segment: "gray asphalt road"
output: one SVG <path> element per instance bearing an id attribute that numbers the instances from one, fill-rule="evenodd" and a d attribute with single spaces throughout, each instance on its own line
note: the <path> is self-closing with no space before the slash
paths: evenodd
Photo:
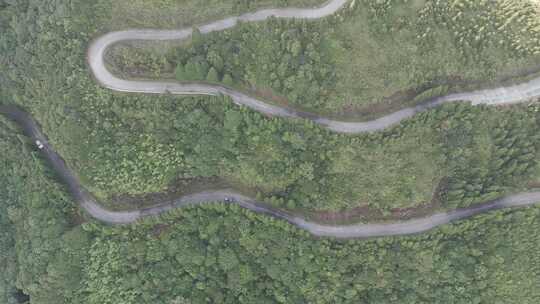
<path id="1" fill-rule="evenodd" d="M 496 209 L 532 205 L 540 202 L 540 192 L 522 193 L 468 208 L 435 214 L 428 217 L 393 223 L 382 223 L 335 226 L 318 224 L 271 207 L 255 200 L 229 190 L 206 191 L 176 199 L 158 206 L 139 210 L 119 212 L 108 210 L 102 207 L 90 193 L 84 189 L 76 176 L 67 166 L 62 158 L 54 151 L 36 123 L 29 114 L 16 107 L 10 106 L 0 106 L 0 113 L 16 121 L 33 140 L 39 140 L 44 144 L 43 153 L 54 169 L 65 182 L 69 190 L 82 207 L 94 218 L 110 224 L 125 224 L 134 222 L 143 217 L 156 215 L 171 209 L 211 202 L 234 203 L 258 213 L 262 213 L 282 219 L 317 236 L 327 236 L 339 238 L 362 238 L 419 233 L 447 223 Z M 189 84 L 154 81 L 131 81 L 118 78 L 113 75 L 105 68 L 103 57 L 105 50 L 114 43 L 126 40 L 176 40 L 185 39 L 191 35 L 191 28 L 173 31 L 149 30 L 132 30 L 109 33 L 99 38 L 92 43 L 88 51 L 88 61 L 91 69 L 98 82 L 104 86 L 117 91 L 147 93 L 199 94 L 214 95 L 223 94 L 231 97 L 235 103 L 246 106 L 267 114 L 288 117 L 306 117 L 292 110 L 270 105 L 236 91 L 223 87 L 195 83 Z M 520 102 L 540 96 L 540 78 L 520 85 L 503 88 L 450 95 L 435 100 L 427 104 L 405 109 L 369 122 L 354 123 L 335 121 L 320 117 L 309 116 L 308 118 L 337 132 L 353 133 L 373 131 L 383 129 L 417 113 L 446 102 L 466 100 L 476 104 L 504 104 Z M 320 8 L 312 9 L 269 9 L 217 21 L 200 27 L 202 33 L 221 30 L 235 26 L 238 21 L 260 21 L 272 16 L 284 18 L 320 18 L 334 13 L 345 4 L 348 0 L 331 0 Z"/>
<path id="2" fill-rule="evenodd" d="M 168 93 L 186 95 L 217 95 L 222 94 L 230 97 L 236 104 L 246 106 L 260 112 L 270 115 L 285 117 L 307 118 L 336 132 L 347 133 L 357 133 L 377 131 L 396 124 L 403 120 L 428 109 L 444 103 L 463 101 L 468 101 L 475 105 L 481 104 L 496 105 L 509 104 L 527 101 L 540 96 L 540 77 L 518 85 L 488 90 L 482 90 L 448 95 L 414 107 L 405 108 L 396 112 L 371 121 L 361 122 L 346 122 L 329 119 L 315 115 L 306 115 L 294 110 L 272 105 L 237 91 L 222 86 L 199 83 L 181 83 L 169 81 L 141 81 L 127 80 L 116 77 L 106 69 L 104 61 L 104 54 L 107 48 L 114 44 L 122 41 L 145 40 L 151 41 L 162 40 L 181 40 L 189 38 L 192 33 L 192 28 L 176 30 L 161 30 L 135 29 L 108 33 L 93 41 L 89 47 L 87 57 L 90 68 L 97 81 L 103 86 L 116 91 L 140 93 Z M 248 22 L 265 20 L 271 16 L 281 18 L 301 18 L 312 19 L 324 17 L 333 14 L 345 5 L 349 0 L 331 0 L 321 7 L 313 9 L 299 9 L 295 8 L 277 9 L 269 9 L 234 17 L 225 18 L 199 27 L 202 33 L 224 30 L 235 26 L 239 21 Z"/>
<path id="3" fill-rule="evenodd" d="M 28 113 L 14 106 L 0 106 L 0 113 L 17 122 L 32 140 L 40 140 L 44 145 L 43 151 L 44 155 L 54 169 L 66 184 L 75 199 L 88 214 L 101 221 L 112 224 L 126 224 L 134 222 L 143 217 L 152 216 L 165 212 L 174 208 L 180 208 L 190 205 L 197 205 L 212 202 L 220 202 L 237 204 L 244 208 L 278 218 L 286 221 L 317 236 L 323 236 L 339 238 L 365 238 L 385 236 L 414 234 L 426 231 L 443 224 L 473 216 L 488 211 L 502 208 L 532 205 L 540 202 L 540 192 L 529 192 L 510 196 L 468 208 L 442 213 L 438 213 L 427 217 L 392 223 L 377 223 L 336 226 L 319 224 L 274 208 L 228 189 L 207 191 L 181 197 L 154 207 L 137 210 L 117 212 L 108 210 L 102 207 L 92 195 L 82 187 L 80 181 L 67 166 L 64 161 L 54 150 L 36 123 Z"/>

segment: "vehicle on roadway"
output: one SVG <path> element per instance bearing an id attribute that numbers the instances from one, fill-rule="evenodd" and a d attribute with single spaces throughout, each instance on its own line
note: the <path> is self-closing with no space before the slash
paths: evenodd
<path id="1" fill-rule="evenodd" d="M 35 143 L 38 148 L 39 150 L 40 148 L 40 150 L 44 148 L 44 147 L 43 143 L 39 140 L 36 140 Z"/>

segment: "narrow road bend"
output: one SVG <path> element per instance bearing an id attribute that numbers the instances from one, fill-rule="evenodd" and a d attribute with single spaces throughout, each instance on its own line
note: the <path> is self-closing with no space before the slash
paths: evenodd
<path id="1" fill-rule="evenodd" d="M 17 123 L 33 141 L 40 140 L 44 146 L 42 150 L 45 157 L 64 182 L 75 199 L 86 212 L 93 217 L 103 222 L 111 224 L 126 224 L 135 222 L 144 217 L 157 215 L 175 208 L 180 208 L 192 205 L 198 205 L 211 202 L 219 202 L 235 204 L 255 212 L 269 215 L 286 221 L 317 236 L 340 238 L 366 238 L 386 236 L 414 234 L 430 230 L 438 226 L 493 210 L 511 207 L 519 207 L 533 205 L 540 202 L 540 192 L 524 192 L 466 208 L 434 214 L 426 217 L 391 223 L 377 223 L 346 225 L 323 225 L 275 208 L 229 189 L 203 191 L 195 194 L 183 196 L 153 207 L 129 211 L 111 211 L 101 206 L 93 195 L 84 189 L 76 175 L 70 170 L 63 159 L 57 154 L 41 131 L 38 125 L 28 113 L 17 106 L 0 106 L 0 114 L 4 115 Z"/>
<path id="2" fill-rule="evenodd" d="M 105 67 L 104 56 L 107 49 L 114 44 L 123 41 L 151 41 L 184 40 L 190 38 L 192 33 L 192 27 L 176 30 L 133 29 L 108 33 L 98 38 L 91 43 L 87 53 L 87 58 L 91 71 L 98 83 L 109 89 L 122 92 L 191 95 L 224 95 L 230 97 L 234 103 L 245 106 L 265 114 L 284 117 L 309 119 L 333 131 L 341 133 L 358 133 L 378 131 L 396 124 L 416 114 L 445 103 L 464 101 L 468 101 L 475 105 L 481 104 L 494 105 L 510 104 L 524 102 L 540 97 L 540 77 L 518 85 L 486 90 L 480 90 L 443 96 L 415 106 L 406 108 L 370 121 L 360 122 L 349 122 L 334 120 L 312 114 L 307 115 L 294 110 L 270 104 L 241 92 L 222 86 L 195 82 L 185 83 L 166 81 L 128 80 L 116 77 Z M 240 22 L 249 22 L 262 21 L 271 17 L 282 18 L 314 19 L 326 17 L 340 10 L 350 0 L 331 0 L 320 7 L 309 9 L 290 8 L 276 9 L 267 9 L 234 17 L 230 17 L 209 23 L 198 27 L 203 34 L 232 28 Z"/>
<path id="3" fill-rule="evenodd" d="M 284 220 L 315 235 L 339 238 L 363 238 L 420 233 L 441 225 L 489 211 L 503 208 L 529 206 L 540 202 L 540 192 L 524 192 L 466 208 L 434 214 L 426 217 L 397 222 L 347 225 L 322 225 L 274 208 L 228 189 L 207 191 L 181 197 L 158 206 L 130 211 L 110 211 L 101 206 L 92 194 L 85 190 L 76 176 L 68 167 L 64 161 L 53 149 L 33 118 L 26 112 L 16 106 L 0 106 L 0 113 L 17 122 L 28 136 L 33 140 L 39 140 L 44 144 L 43 153 L 51 165 L 65 183 L 76 200 L 86 212 L 98 220 L 112 224 L 128 224 L 147 216 L 153 216 L 172 209 L 209 202 L 219 202 L 232 203 L 255 212 L 262 213 Z M 269 104 L 226 87 L 199 83 L 182 83 L 162 81 L 134 81 L 117 78 L 105 68 L 104 55 L 107 48 L 117 42 L 131 40 L 181 40 L 189 38 L 192 33 L 192 29 L 168 30 L 146 30 L 142 29 L 113 32 L 103 35 L 91 43 L 87 55 L 90 68 L 97 81 L 103 86 L 116 91 L 139 93 L 167 93 L 187 95 L 227 95 L 237 104 L 246 106 L 266 114 L 291 118 L 306 117 L 298 112 Z M 447 102 L 469 101 L 474 105 L 482 104 L 497 105 L 524 102 L 540 96 L 540 77 L 521 84 L 494 89 L 453 94 L 435 99 L 428 103 L 404 109 L 371 121 L 363 122 L 344 122 L 310 115 L 309 119 L 335 132 L 352 133 L 370 132 L 384 129 L 418 113 Z M 312 19 L 325 17 L 336 12 L 346 4 L 349 0 L 331 0 L 319 8 L 309 9 L 286 8 L 282 9 L 268 9 L 216 21 L 199 27 L 202 34 L 234 27 L 239 21 L 247 22 L 264 20 L 272 16 L 279 18 L 303 18 Z"/>

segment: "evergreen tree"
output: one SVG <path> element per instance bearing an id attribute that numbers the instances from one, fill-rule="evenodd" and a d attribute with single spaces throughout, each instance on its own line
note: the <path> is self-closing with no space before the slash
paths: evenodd
<path id="1" fill-rule="evenodd" d="M 175 75 L 177 80 L 185 80 L 186 78 L 186 74 L 184 66 L 180 63 L 179 63 L 176 68 L 175 71 Z"/>
<path id="2" fill-rule="evenodd" d="M 215 68 L 213 67 L 211 67 L 206 77 L 206 80 L 210 82 L 219 82 L 219 77 L 217 72 Z"/>
<path id="3" fill-rule="evenodd" d="M 234 82 L 230 74 L 229 75 L 228 73 L 224 75 L 222 81 L 225 85 L 229 86 L 233 86 L 234 84 Z"/>

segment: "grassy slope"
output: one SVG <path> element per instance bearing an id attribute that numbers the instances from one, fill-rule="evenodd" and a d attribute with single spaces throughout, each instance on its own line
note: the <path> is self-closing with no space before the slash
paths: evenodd
<path id="1" fill-rule="evenodd" d="M 157 28 L 179 28 L 218 19 L 227 16 L 234 15 L 262 8 L 271 7 L 282 7 L 295 6 L 299 7 L 310 6 L 315 6 L 324 2 L 324 0 L 221 0 L 145 0 L 119 0 L 115 1 L 103 0 L 98 0 L 98 9 L 108 12 L 114 17 L 107 21 L 105 28 L 112 30 L 119 30 L 132 27 Z"/>
<path id="2" fill-rule="evenodd" d="M 216 176 L 229 179 L 251 192 L 260 192 L 263 198 L 272 200 L 276 205 L 320 210 L 328 209 L 337 210 L 369 205 L 375 208 L 413 207 L 429 202 L 438 184 L 446 177 L 453 178 L 454 196 L 460 198 L 447 206 L 468 205 L 492 195 L 520 190 L 530 177 L 529 169 L 537 163 L 529 155 L 536 153 L 536 146 L 530 152 L 525 144 L 538 141 L 528 134 L 536 131 L 538 125 L 530 122 L 534 114 L 518 108 L 506 111 L 465 107 L 441 109 L 415 117 L 403 127 L 398 127 L 373 135 L 345 136 L 330 133 L 303 121 L 271 119 L 233 105 L 226 99 L 200 97 L 169 97 L 134 94 L 119 94 L 98 87 L 88 73 L 84 60 L 87 42 L 99 30 L 94 27 L 98 20 L 110 18 L 84 1 L 70 9 L 56 10 L 45 15 L 20 18 L 12 25 L 17 29 L 23 29 L 36 20 L 57 33 L 51 37 L 20 30 L 15 38 L 32 53 L 19 52 L 11 57 L 7 57 L 14 48 L 6 50 L 6 57 L 20 68 L 7 70 L 16 83 L 6 86 L 6 98 L 30 108 L 58 150 L 92 190 L 102 198 L 122 194 L 143 194 L 162 191 L 176 178 L 191 179 Z M 508 126 L 509 138 L 519 144 L 518 153 L 499 147 L 488 131 L 505 120 L 523 122 L 523 125 Z M 513 177 L 496 181 L 500 173 L 489 165 L 500 157 L 513 157 L 520 154 L 525 151 L 523 164 L 502 163 Z M 480 162 L 475 156 L 480 150 L 489 152 Z M 459 155 L 453 145 L 462 145 Z M 471 189 L 460 189 L 469 184 L 475 184 Z M 63 20 L 61 27 L 51 20 Z M 479 172 L 467 174 L 472 167 Z M 17 32 L 10 30 L 5 38 Z M 449 138 L 452 145 L 443 146 Z"/>
<path id="3" fill-rule="evenodd" d="M 306 27 L 300 22 L 291 22 L 286 25 L 274 22 L 231 29 L 228 34 L 218 33 L 207 36 L 204 49 L 188 47 L 190 57 L 205 56 L 209 58 L 217 51 L 225 62 L 225 69 L 216 67 L 219 73 L 236 75 L 234 86 L 244 90 L 257 86 L 259 93 L 270 90 L 276 95 L 285 97 L 292 105 L 313 111 L 353 118 L 365 119 L 398 109 L 424 91 L 445 83 L 452 89 L 498 82 L 501 78 L 521 75 L 540 68 L 540 24 L 537 13 L 526 1 L 506 2 L 501 0 L 493 3 L 469 1 L 459 5 L 452 5 L 448 2 L 406 1 L 356 1 L 354 9 L 348 8 L 336 16 L 312 23 Z M 121 72 L 138 76 L 171 77 L 175 62 L 186 64 L 186 59 L 175 58 L 176 50 L 170 50 L 171 44 L 138 44 L 136 49 L 125 44 L 112 49 L 110 62 Z M 293 79 L 296 87 L 301 87 L 306 71 L 320 69 L 323 64 L 336 75 L 326 75 L 321 78 L 332 78 L 332 81 L 309 82 L 307 89 L 289 89 L 286 84 Z M 302 46 L 300 65 L 290 63 L 290 57 L 272 55 L 290 53 L 290 44 L 279 39 L 300 28 L 307 28 L 295 36 Z M 279 74 L 281 61 L 293 66 L 278 82 L 267 75 Z M 240 51 L 240 61 L 226 52 L 231 41 Z M 309 44 L 315 45 L 319 54 L 314 65 Z M 320 94 L 313 96 L 309 93 L 313 86 L 321 87 Z M 180 79 L 194 79 L 191 74 Z M 242 49 L 250 49 L 244 55 Z"/>
<path id="4" fill-rule="evenodd" d="M 480 82 L 488 83 L 502 76 L 516 74 L 532 66 L 540 67 L 538 40 L 540 36 L 538 17 L 531 8 L 522 4 L 528 1 L 517 1 L 510 4 L 506 1 L 487 2 L 467 1 L 454 6 L 443 1 L 436 4 L 426 1 L 417 0 L 404 3 L 384 1 L 382 5 L 361 1 L 354 14 L 326 36 L 335 63 L 337 74 L 336 99 L 332 99 L 327 107 L 328 110 L 338 110 L 345 106 L 367 111 L 370 107 L 393 95 L 434 81 L 463 83 Z M 523 6 L 522 13 L 516 15 L 522 17 L 510 19 L 514 12 L 519 12 Z M 501 25 L 506 22 L 509 24 L 502 29 Z"/>

